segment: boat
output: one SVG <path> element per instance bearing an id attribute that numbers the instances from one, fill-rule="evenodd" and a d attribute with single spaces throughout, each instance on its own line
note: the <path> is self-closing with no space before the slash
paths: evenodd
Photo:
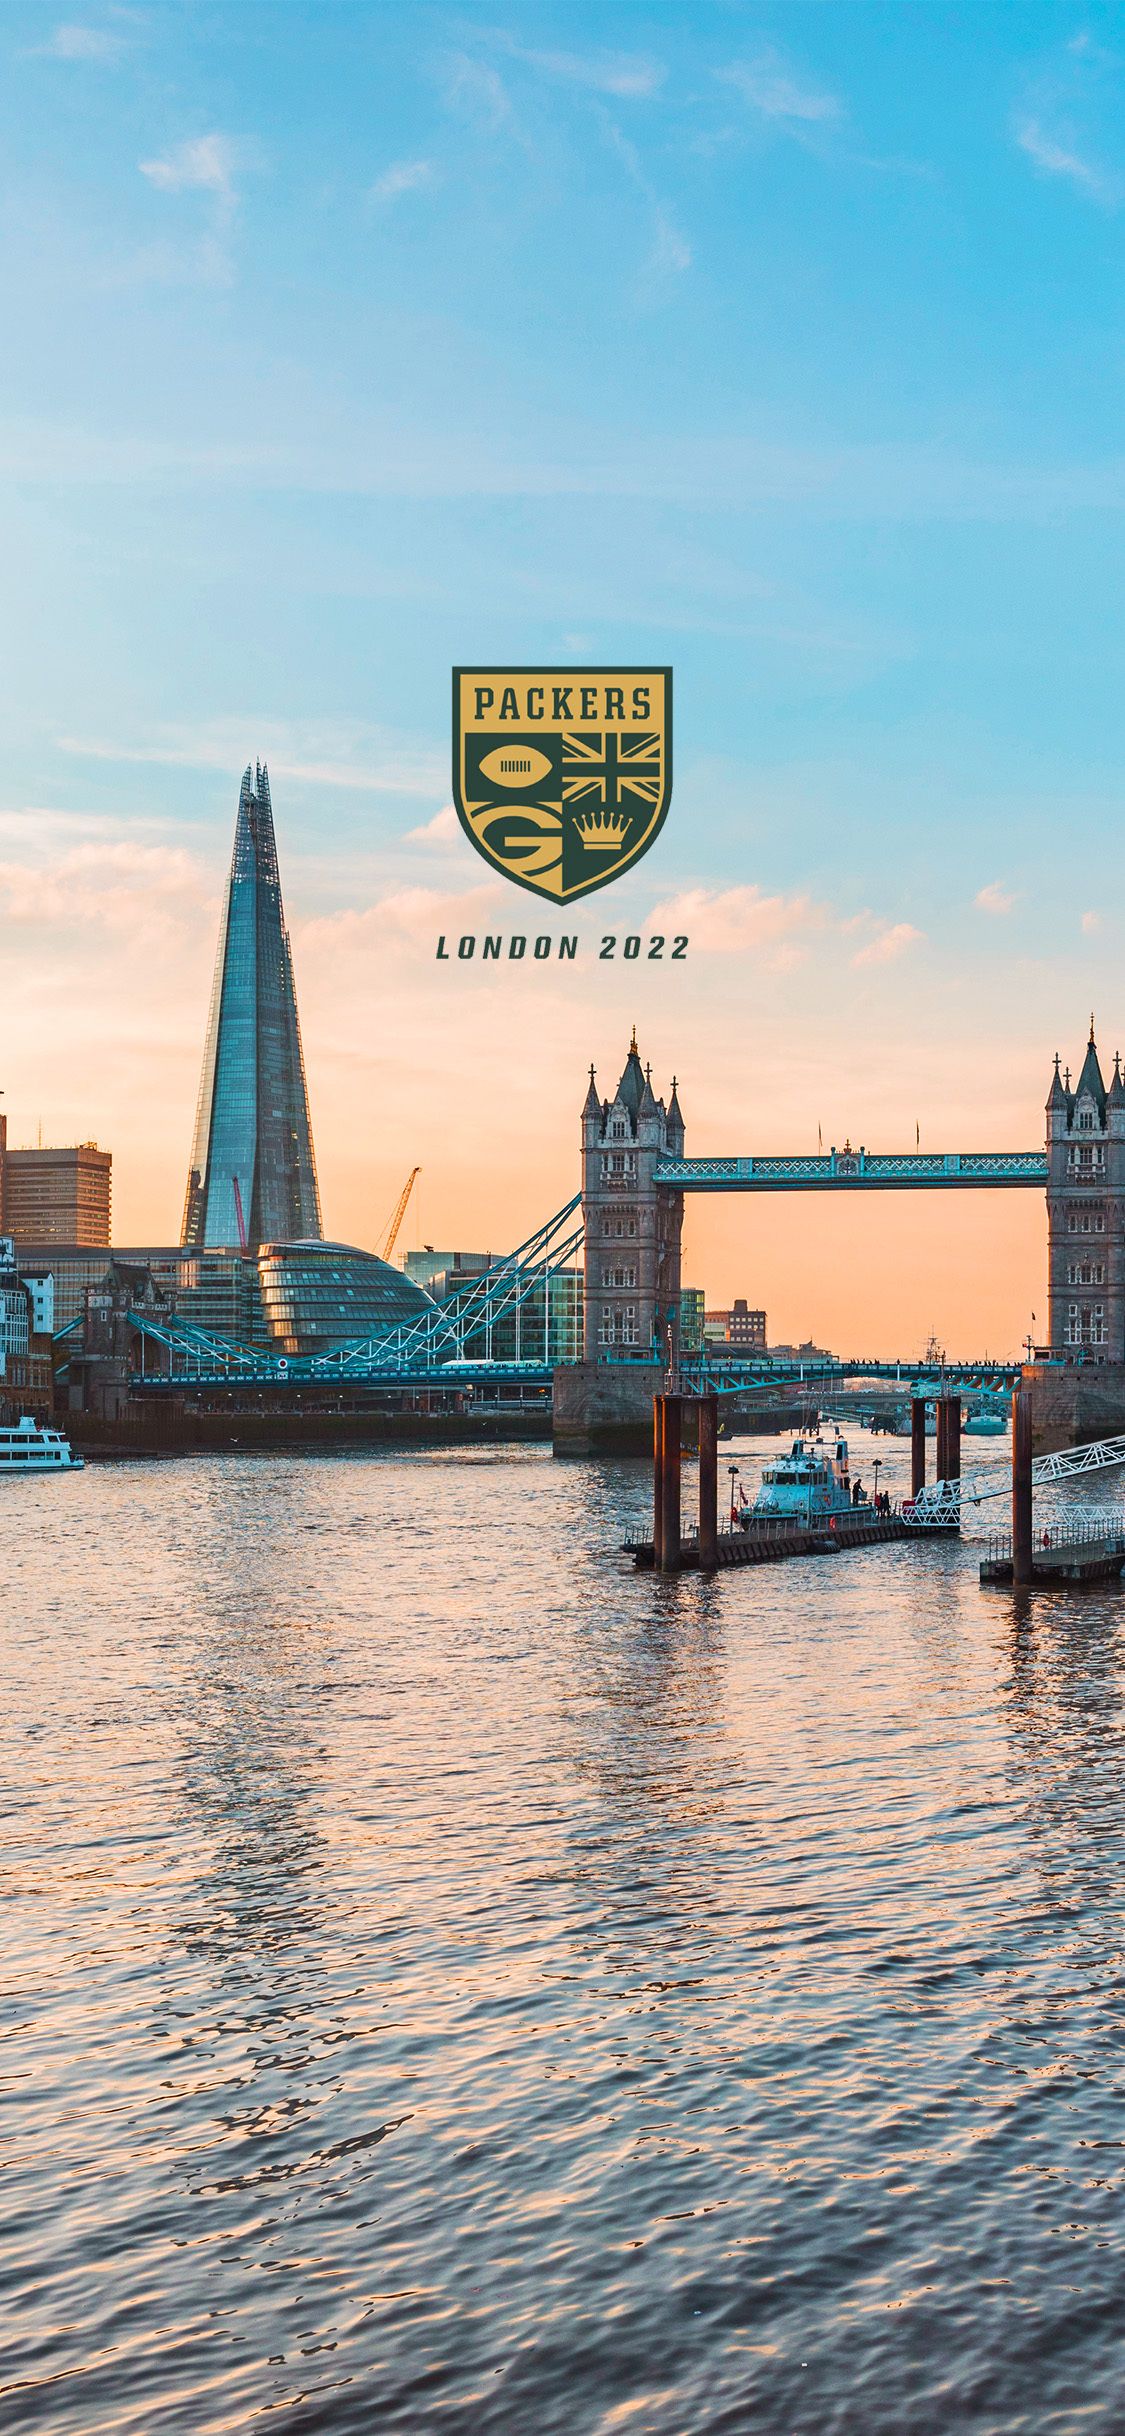
<path id="1" fill-rule="evenodd" d="M 73 1453 L 68 1441 L 59 1431 L 38 1424 L 29 1416 L 24 1416 L 14 1425 L 0 1425 L 0 1474 L 84 1469 L 83 1459 Z"/>
<path id="2" fill-rule="evenodd" d="M 1004 1435 L 1009 1425 L 1009 1415 L 1003 1404 L 990 1400 L 973 1403 L 962 1400 L 961 1435 L 995 1437 Z M 912 1433 L 912 1411 L 910 1403 L 896 1407 L 891 1420 L 873 1423 L 868 1426 L 885 1429 L 899 1437 L 910 1437 Z M 937 1425 L 936 1402 L 927 1396 L 925 1407 L 925 1433 L 928 1439 L 936 1436 Z M 922 1384 L 916 1381 L 912 1393 L 918 1401 L 922 1400 Z"/>
<path id="3" fill-rule="evenodd" d="M 801 1437 L 793 1441 L 791 1453 L 766 1466 L 758 1493 L 752 1504 L 743 1504 L 738 1515 L 743 1530 L 763 1521 L 787 1521 L 796 1525 L 826 1519 L 853 1510 L 847 1441 L 841 1437 L 832 1440 L 830 1448 L 813 1445 Z"/>

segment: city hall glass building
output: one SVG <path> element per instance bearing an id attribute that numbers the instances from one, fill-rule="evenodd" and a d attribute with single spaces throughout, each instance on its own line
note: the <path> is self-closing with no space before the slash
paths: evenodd
<path id="1" fill-rule="evenodd" d="M 264 1322 L 277 1347 L 288 1355 L 319 1355 L 348 1342 L 381 1339 L 402 1328 L 431 1317 L 440 1330 L 441 1316 L 430 1296 L 404 1274 L 375 1255 L 350 1246 L 320 1240 L 262 1246 L 257 1262 Z M 452 1358 L 458 1350 L 450 1330 L 442 1358 Z"/>
<path id="2" fill-rule="evenodd" d="M 267 768 L 264 763 L 244 772 L 212 994 L 181 1241 L 191 1251 L 236 1246 L 254 1253 L 263 1242 L 320 1239 L 322 1225 L 289 939 L 282 905 Z"/>

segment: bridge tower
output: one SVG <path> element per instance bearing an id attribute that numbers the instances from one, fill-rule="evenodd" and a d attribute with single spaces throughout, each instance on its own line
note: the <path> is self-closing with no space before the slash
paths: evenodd
<path id="1" fill-rule="evenodd" d="M 1108 1090 L 1103 1081 L 1091 1017 L 1090 1035 L 1076 1088 L 1072 1089 L 1069 1068 L 1061 1075 L 1057 1056 L 1047 1103 L 1048 1310 L 1050 1351 L 1068 1361 L 1121 1364 L 1125 1359 L 1125 1086 L 1118 1057 Z"/>
<path id="2" fill-rule="evenodd" d="M 655 1183 L 655 1169 L 662 1158 L 683 1156 L 684 1126 L 674 1079 L 668 1104 L 653 1093 L 650 1067 L 642 1068 L 634 1030 L 625 1067 L 612 1100 L 598 1098 L 593 1066 L 582 1116 L 582 1198 L 585 1244 L 585 1362 L 602 1365 L 630 1361 L 674 1368 L 678 1365 L 683 1194 Z"/>

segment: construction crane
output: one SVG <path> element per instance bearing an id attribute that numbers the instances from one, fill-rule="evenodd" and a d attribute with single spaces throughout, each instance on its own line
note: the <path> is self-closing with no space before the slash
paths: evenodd
<path id="1" fill-rule="evenodd" d="M 410 1172 L 401 1194 L 387 1233 L 381 1256 L 385 1260 L 389 1260 L 395 1245 L 416 1178 L 420 1171 L 420 1166 L 416 1165 Z"/>

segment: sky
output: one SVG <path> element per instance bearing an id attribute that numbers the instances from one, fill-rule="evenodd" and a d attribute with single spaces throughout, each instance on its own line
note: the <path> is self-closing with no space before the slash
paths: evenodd
<path id="1" fill-rule="evenodd" d="M 422 1165 L 404 1241 L 505 1250 L 578 1188 L 578 1117 L 590 1061 L 612 1089 L 634 1024 L 659 1090 L 677 1073 L 690 1152 L 924 1147 L 1036 1148 L 1054 1049 L 1078 1065 L 1093 1008 L 1103 1052 L 1125 1046 L 1121 854 L 1125 7 L 798 4 L 432 8 L 355 0 L 59 8 L 8 0 L 0 21 L 0 722 L 0 973 L 10 1140 L 95 1138 L 113 1150 L 117 1241 L 178 1239 L 217 924 L 243 766 L 269 760 L 327 1232 L 377 1247 L 409 1168 Z M 934 1330 L 957 1353 L 1010 1351 L 1045 1322 L 1045 1221 L 1038 1195 L 689 1199 L 685 1273 L 711 1300 L 765 1303 L 772 1337 L 908 1354 Z M 677 755 L 671 813 L 644 863 L 561 922 L 479 860 L 449 810 L 449 668 L 457 662 L 673 666 Z M 577 964 L 438 965 L 437 936 L 529 929 L 578 933 Z M 598 962 L 602 935 L 688 933 L 685 962 Z"/>

